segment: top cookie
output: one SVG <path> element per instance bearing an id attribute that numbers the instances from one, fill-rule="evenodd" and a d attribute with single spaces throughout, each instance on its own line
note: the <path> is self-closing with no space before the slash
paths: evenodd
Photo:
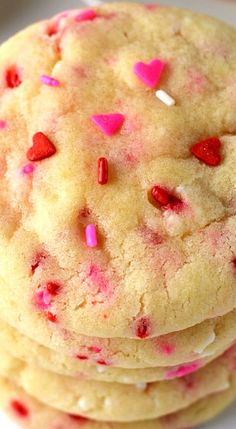
<path id="1" fill-rule="evenodd" d="M 48 319 L 51 327 L 54 323 L 82 334 L 108 337 L 147 338 L 186 328 L 210 318 L 225 314 L 236 306 L 236 178 L 236 31 L 219 21 L 184 10 L 120 3 L 114 3 L 92 10 L 67 12 L 47 21 L 34 25 L 11 39 L 0 48 L 1 92 L 0 117 L 1 168 L 0 247 L 1 297 L 0 314 L 6 296 L 11 306 L 3 311 L 15 312 L 22 321 L 25 312 L 36 311 L 39 319 Z"/>

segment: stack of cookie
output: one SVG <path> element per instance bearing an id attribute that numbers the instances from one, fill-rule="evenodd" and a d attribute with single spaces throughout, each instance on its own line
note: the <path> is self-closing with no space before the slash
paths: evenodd
<path id="1" fill-rule="evenodd" d="M 88 429 L 177 429 L 201 423 L 216 415 L 236 398 L 236 212 L 236 82 L 236 31 L 221 22 L 188 11 L 172 8 L 115 3 L 84 11 L 69 11 L 30 27 L 3 44 L 0 49 L 1 91 L 0 118 L 1 165 L 0 200 L 0 280 L 1 288 L 0 313 L 0 404 L 17 419 L 20 426 L 32 429 L 75 429 L 82 426 Z"/>

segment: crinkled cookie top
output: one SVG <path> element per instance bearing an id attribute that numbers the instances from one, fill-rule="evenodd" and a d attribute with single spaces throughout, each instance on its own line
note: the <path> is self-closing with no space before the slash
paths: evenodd
<path id="1" fill-rule="evenodd" d="M 20 320 L 31 320 L 35 327 L 43 323 L 46 330 L 66 328 L 77 333 L 102 337 L 148 338 L 182 329 L 228 312 L 236 306 L 236 36 L 235 30 L 216 20 L 180 9 L 116 3 L 85 11 L 70 11 L 30 27 L 3 44 L 0 49 L 0 166 L 0 265 L 2 296 L 0 304 L 0 317 L 11 319 L 11 313 Z"/>

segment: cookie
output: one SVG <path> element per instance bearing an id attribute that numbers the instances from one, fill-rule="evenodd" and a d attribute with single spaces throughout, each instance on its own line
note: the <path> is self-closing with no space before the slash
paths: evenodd
<path id="1" fill-rule="evenodd" d="M 235 109 L 236 31 L 220 21 L 184 10 L 162 7 L 151 10 L 142 5 L 115 3 L 95 8 L 88 19 L 87 12 L 69 12 L 30 27 L 3 44 L 0 49 L 1 130 L 0 135 L 1 152 L 0 211 L 0 264 L 2 297 L 9 299 L 8 314 L 26 320 L 28 313 L 36 312 L 37 317 L 28 324 L 28 333 L 44 318 L 48 324 L 46 330 L 50 333 L 52 323 L 80 334 L 109 338 L 149 338 L 188 328 L 205 320 L 226 314 L 236 307 L 236 262 L 235 172 L 236 113 Z"/>
<path id="2" fill-rule="evenodd" d="M 20 334 L 17 330 L 0 321 L 0 349 L 3 348 L 11 355 L 30 364 L 34 365 L 59 374 L 82 378 L 86 380 L 93 380 L 109 382 L 116 382 L 124 384 L 133 384 L 137 383 L 139 387 L 145 389 L 146 383 L 182 377 L 196 368 L 202 368 L 223 353 L 224 350 L 218 351 L 218 353 L 205 358 L 199 359 L 192 362 L 186 362 L 176 366 L 159 367 L 135 369 L 116 368 L 111 366 L 109 361 L 98 357 L 92 365 L 85 354 L 79 354 L 74 357 L 69 357 L 57 352 L 53 352 L 52 350 L 41 345 L 25 336 Z M 94 346 L 94 354 L 98 356 L 98 348 Z"/>
<path id="3" fill-rule="evenodd" d="M 49 327 L 47 321 L 37 319 L 36 313 L 28 312 L 24 314 L 24 318 L 18 319 L 17 313 L 8 313 L 10 301 L 4 295 L 4 303 L 0 301 L 0 314 L 3 319 L 7 321 L 10 326 L 14 326 L 18 331 L 41 344 L 51 349 L 55 352 L 66 355 L 70 357 L 80 356 L 87 358 L 87 362 L 91 364 L 97 364 L 101 360 L 109 366 L 128 368 L 144 368 L 162 366 L 172 366 L 216 356 L 218 353 L 222 353 L 235 339 L 236 310 L 224 316 L 209 320 L 186 330 L 172 333 L 158 338 L 144 340 L 110 339 L 104 339 L 96 337 L 80 336 L 70 331 L 64 329 L 58 324 L 51 322 Z"/>
<path id="4" fill-rule="evenodd" d="M 31 429 L 69 429 L 76 429 L 82 427 L 88 429 L 180 429 L 201 424 L 216 416 L 233 402 L 236 398 L 236 376 L 230 378 L 230 388 L 217 394 L 211 395 L 197 402 L 189 407 L 174 414 L 169 415 L 159 419 L 141 422 L 129 423 L 110 423 L 98 422 L 86 419 L 80 416 L 68 415 L 43 404 L 32 397 L 28 396 L 24 391 L 8 381 L 0 377 L 0 405 L 22 428 Z"/>
<path id="5" fill-rule="evenodd" d="M 185 377 L 177 379 L 148 384 L 144 386 L 91 381 L 87 381 L 80 378 L 67 377 L 50 372 L 24 362 L 11 356 L 3 348 L 0 352 L 0 375 L 9 379 L 21 387 L 29 394 L 48 405 L 62 411 L 102 421 L 131 422 L 156 418 L 175 412 L 186 407 L 208 395 L 228 388 L 230 375 L 235 371 L 236 345 L 223 356 L 197 372 L 197 367 L 191 369 Z M 171 379 L 173 374 L 169 374 Z"/>

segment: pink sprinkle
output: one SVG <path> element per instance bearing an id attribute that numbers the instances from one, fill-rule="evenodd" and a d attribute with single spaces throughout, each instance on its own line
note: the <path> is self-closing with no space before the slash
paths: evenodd
<path id="1" fill-rule="evenodd" d="M 155 10 L 160 7 L 158 4 L 147 4 L 143 6 L 145 7 L 145 8 L 151 11 Z"/>
<path id="2" fill-rule="evenodd" d="M 25 165 L 22 169 L 22 174 L 27 175 L 33 173 L 35 169 L 35 166 L 32 164 L 29 164 Z"/>
<path id="3" fill-rule="evenodd" d="M 1 130 L 6 128 L 7 126 L 7 122 L 3 120 L 0 120 L 0 128 Z"/>
<path id="4" fill-rule="evenodd" d="M 103 350 L 99 347 L 97 346 L 91 346 L 87 348 L 89 349 L 88 350 L 91 352 L 95 353 L 99 353 Z"/>
<path id="5" fill-rule="evenodd" d="M 96 287 L 97 288 L 97 292 L 104 294 L 103 295 L 108 297 L 112 292 L 112 288 L 110 287 L 109 282 L 104 273 L 97 265 L 93 264 L 91 264 L 88 270 L 88 271 L 87 275 Z"/>
<path id="6" fill-rule="evenodd" d="M 123 124 L 125 119 L 124 115 L 119 113 L 112 113 L 114 114 L 109 114 L 93 115 L 91 119 L 105 135 L 110 136 L 111 136 L 117 133 Z"/>
<path id="7" fill-rule="evenodd" d="M 88 21 L 93 21 L 98 16 L 96 11 L 92 9 L 88 9 L 81 12 L 75 17 L 75 19 L 77 22 Z"/>
<path id="8" fill-rule="evenodd" d="M 159 82 L 160 79 L 165 66 L 164 62 L 158 59 L 154 59 L 148 64 L 146 64 L 142 62 L 139 62 L 135 64 L 133 70 L 134 72 L 143 83 L 152 89 L 156 87 Z"/>
<path id="9" fill-rule="evenodd" d="M 170 379 L 179 378 L 183 377 L 195 372 L 200 368 L 200 364 L 196 362 L 191 364 L 181 366 L 170 371 L 166 374 L 166 379 Z"/>
<path id="10" fill-rule="evenodd" d="M 93 248 L 97 247 L 98 242 L 97 241 L 97 237 L 96 226 L 93 224 L 91 224 L 86 226 L 86 242 L 87 246 Z"/>
<path id="11" fill-rule="evenodd" d="M 56 79 L 46 75 L 41 75 L 40 78 L 41 82 L 46 85 L 56 87 L 60 86 L 60 82 Z"/>
<path id="12" fill-rule="evenodd" d="M 174 346 L 168 343 L 164 343 L 162 344 L 161 344 L 160 348 L 162 352 L 166 355 L 172 355 L 174 352 Z"/>
<path id="13" fill-rule="evenodd" d="M 51 294 L 48 292 L 46 288 L 42 288 L 44 289 L 39 289 L 37 293 L 36 291 L 35 298 L 35 303 L 40 310 L 45 310 L 49 308 L 51 306 L 52 298 Z"/>

